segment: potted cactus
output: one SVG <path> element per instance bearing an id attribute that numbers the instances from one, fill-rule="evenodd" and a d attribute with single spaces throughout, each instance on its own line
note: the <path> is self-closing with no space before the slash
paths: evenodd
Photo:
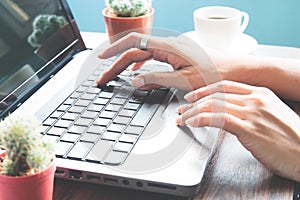
<path id="1" fill-rule="evenodd" d="M 40 132 L 40 123 L 34 117 L 23 117 L 10 115 L 0 122 L 0 199 L 10 200 L 27 199 L 51 200 L 53 193 L 54 175 L 55 169 L 53 149 L 53 146 L 50 142 L 44 141 Z"/>
<path id="2" fill-rule="evenodd" d="M 29 43 L 32 47 L 37 48 L 41 47 L 44 42 L 53 34 L 58 30 L 64 26 L 67 22 L 65 18 L 61 16 L 54 15 L 50 15 L 44 14 L 46 15 L 39 15 L 34 19 L 33 24 L 33 30 L 31 34 L 29 35 L 27 39 Z"/>
<path id="3" fill-rule="evenodd" d="M 105 22 L 107 32 L 111 43 L 122 37 L 130 32 L 138 32 L 146 34 L 150 34 L 152 26 L 154 10 L 152 7 L 152 3 L 151 0 L 106 0 L 106 8 L 102 12 Z"/>
<path id="4" fill-rule="evenodd" d="M 44 14 L 35 17 L 32 24 L 32 32 L 27 38 L 28 43 L 35 49 L 35 54 L 36 54 L 45 60 L 48 61 L 53 58 L 56 54 L 64 49 L 74 39 L 68 36 L 70 35 L 65 33 L 72 33 L 73 29 L 64 16 Z M 71 21 L 72 25 L 76 25 L 74 21 Z"/>

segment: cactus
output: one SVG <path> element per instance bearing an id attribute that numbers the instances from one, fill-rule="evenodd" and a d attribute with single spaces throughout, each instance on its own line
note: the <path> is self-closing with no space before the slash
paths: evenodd
<path id="1" fill-rule="evenodd" d="M 36 118 L 32 117 L 26 117 L 14 116 L 10 115 L 0 122 L 0 143 L 2 147 L 6 151 L 6 155 L 3 160 L 0 167 L 0 174 L 8 176 L 24 176 L 32 174 L 39 172 L 48 167 L 51 163 L 53 159 L 53 144 L 47 141 L 45 141 L 40 133 L 40 124 Z"/>
<path id="2" fill-rule="evenodd" d="M 40 47 L 43 43 L 48 38 L 55 32 L 66 24 L 67 22 L 65 18 L 61 16 L 53 15 L 39 15 L 34 19 L 33 24 L 33 32 L 29 35 L 27 39 L 31 46 L 36 48 Z"/>
<path id="3" fill-rule="evenodd" d="M 151 0 L 106 0 L 106 5 L 112 10 L 112 14 L 119 17 L 135 17 L 147 14 L 149 11 L 150 6 L 151 8 Z"/>

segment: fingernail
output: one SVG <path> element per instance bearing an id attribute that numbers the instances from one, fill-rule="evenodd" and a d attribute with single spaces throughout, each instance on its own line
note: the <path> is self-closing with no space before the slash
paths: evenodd
<path id="1" fill-rule="evenodd" d="M 145 85 L 145 83 L 144 78 L 134 78 L 132 81 L 132 83 L 133 87 L 138 88 L 139 88 Z"/>
<path id="2" fill-rule="evenodd" d="M 178 126 L 180 126 L 181 122 L 181 116 L 177 117 L 175 120 L 175 124 Z"/>

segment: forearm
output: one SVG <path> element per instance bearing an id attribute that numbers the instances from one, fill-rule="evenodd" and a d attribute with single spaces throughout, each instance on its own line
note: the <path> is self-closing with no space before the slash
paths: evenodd
<path id="1" fill-rule="evenodd" d="M 218 55 L 214 54 L 212 58 L 217 67 L 220 72 L 222 79 L 235 81 L 249 84 L 251 85 L 267 87 L 275 92 L 279 96 L 286 99 L 300 101 L 300 92 L 298 92 L 300 84 L 300 60 L 296 59 L 292 59 L 269 57 L 264 57 L 248 55 L 244 56 L 230 55 Z"/>

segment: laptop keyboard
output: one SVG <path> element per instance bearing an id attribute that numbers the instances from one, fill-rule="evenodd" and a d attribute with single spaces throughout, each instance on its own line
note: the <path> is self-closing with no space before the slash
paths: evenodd
<path id="1" fill-rule="evenodd" d="M 43 128 L 42 133 L 46 138 L 55 141 L 55 153 L 57 157 L 80 160 L 86 162 L 92 162 L 111 165 L 119 165 L 124 162 L 140 137 L 158 108 L 160 103 L 165 99 L 169 90 L 167 89 L 158 89 L 150 91 L 143 91 L 134 89 L 129 83 L 129 79 L 133 76 L 131 72 L 127 70 L 122 73 L 114 80 L 110 82 L 105 86 L 97 87 L 95 81 L 103 71 L 103 69 L 112 64 L 107 61 L 104 67 L 100 67 L 92 74 L 43 122 Z"/>

